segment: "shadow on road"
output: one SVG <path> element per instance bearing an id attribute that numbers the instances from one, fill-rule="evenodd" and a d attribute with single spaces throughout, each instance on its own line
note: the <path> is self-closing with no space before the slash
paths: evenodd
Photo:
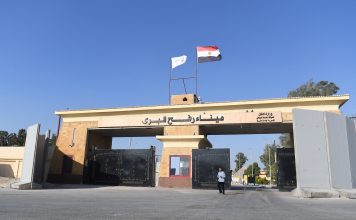
<path id="1" fill-rule="evenodd" d="M 256 185 L 234 185 L 232 186 L 231 186 L 230 190 L 241 190 L 246 191 L 244 190 L 259 191 L 263 191 L 268 190 L 268 191 L 272 190 L 275 191 L 276 189 L 276 191 L 279 189 L 264 186 Z"/>
<path id="2" fill-rule="evenodd" d="M 100 188 L 111 187 L 113 186 L 103 185 L 98 185 L 80 184 L 59 184 L 45 183 L 43 187 L 43 189 L 47 190 L 56 189 L 83 189 Z"/>

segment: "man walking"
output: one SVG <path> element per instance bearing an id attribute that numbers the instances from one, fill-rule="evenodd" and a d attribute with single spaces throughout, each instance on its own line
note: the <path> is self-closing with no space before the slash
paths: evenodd
<path id="1" fill-rule="evenodd" d="M 219 171 L 217 175 L 218 181 L 218 185 L 219 193 L 225 194 L 225 188 L 224 186 L 225 182 L 225 178 L 226 176 L 224 172 L 220 167 L 219 170 Z"/>

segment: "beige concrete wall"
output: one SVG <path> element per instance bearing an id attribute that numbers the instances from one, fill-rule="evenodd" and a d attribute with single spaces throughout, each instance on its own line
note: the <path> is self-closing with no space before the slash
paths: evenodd
<path id="1" fill-rule="evenodd" d="M 171 102 L 170 100 L 171 105 L 178 105 L 189 104 L 193 104 L 198 102 L 197 98 L 195 94 L 185 94 L 181 95 L 175 95 L 171 96 Z"/>
<path id="2" fill-rule="evenodd" d="M 157 136 L 155 137 L 163 143 L 162 156 L 160 166 L 160 176 L 159 185 L 165 187 L 191 187 L 192 167 L 192 150 L 200 148 L 212 148 L 211 144 L 204 135 L 199 135 L 200 131 L 199 126 L 195 125 L 188 126 L 176 126 L 164 127 L 164 136 Z M 170 157 L 175 155 L 186 156 L 190 156 L 190 175 L 187 177 L 170 177 L 169 173 L 170 165 Z"/>
<path id="3" fill-rule="evenodd" d="M 190 125 L 188 126 L 168 126 L 164 127 L 164 134 L 165 136 L 174 135 L 199 135 L 199 126 L 195 125 Z"/>
<path id="4" fill-rule="evenodd" d="M 171 147 L 163 148 L 161 164 L 160 168 L 160 177 L 169 177 L 169 170 L 170 156 L 178 155 L 181 156 L 189 156 L 190 158 L 190 176 L 189 176 L 191 179 L 192 172 L 191 168 L 192 162 L 192 149 L 197 149 L 197 147 L 185 147 L 184 145 L 181 147 Z"/>
<path id="5" fill-rule="evenodd" d="M 112 147 L 112 137 L 108 136 L 104 136 L 96 133 L 94 132 L 89 132 L 88 139 L 88 146 L 90 149 L 93 145 L 94 146 L 99 149 L 111 149 Z"/>
<path id="6" fill-rule="evenodd" d="M 63 155 L 71 156 L 73 160 L 72 175 L 82 175 L 84 162 L 86 151 L 87 138 L 88 128 L 93 128 L 97 127 L 97 122 L 72 122 L 68 123 L 63 123 L 58 136 L 56 144 L 50 170 L 50 174 L 62 174 L 62 167 Z M 73 137 L 73 133 L 75 127 L 75 144 L 72 143 Z"/>
<path id="7" fill-rule="evenodd" d="M 0 147 L 0 176 L 5 177 L 7 177 L 20 178 L 22 173 L 22 164 L 24 153 L 24 147 Z"/>
<path id="8" fill-rule="evenodd" d="M 211 148 L 211 143 L 202 135 L 194 135 L 190 136 L 186 135 L 187 136 L 156 136 L 163 143 L 163 147 L 161 160 L 160 177 L 169 177 L 169 162 L 170 156 L 177 155 L 182 155 L 189 156 L 192 160 L 192 149 L 198 149 Z M 191 168 L 190 170 L 190 178 L 191 176 Z"/>
<path id="9" fill-rule="evenodd" d="M 160 172 L 159 185 L 163 187 L 191 187 L 192 167 L 192 149 L 199 149 L 199 144 L 203 147 L 208 146 L 209 141 L 201 142 L 206 137 L 199 134 L 199 126 L 192 125 L 190 126 L 173 126 L 164 128 L 164 136 L 157 136 L 155 137 L 163 143 L 162 155 L 160 165 Z M 185 177 L 172 177 L 169 175 L 170 163 L 170 157 L 173 156 L 190 156 L 190 172 L 189 176 Z"/>
<path id="10" fill-rule="evenodd" d="M 185 105 L 178 105 L 156 106 L 142 107 L 120 108 L 103 109 L 81 110 L 58 111 L 56 114 L 61 116 L 64 122 L 72 122 L 95 121 L 99 122 L 99 127 L 144 126 L 141 121 L 147 118 L 155 120 L 164 116 L 171 116 L 177 118 L 183 118 L 189 115 L 196 117 L 196 116 L 203 115 L 209 116 L 211 113 L 214 117 L 223 115 L 226 116 L 224 121 L 228 121 L 228 115 L 238 113 L 241 115 L 242 113 L 263 112 L 272 112 L 291 113 L 293 109 L 305 109 L 321 111 L 339 112 L 339 108 L 349 99 L 349 95 L 344 95 L 340 96 L 314 97 L 295 98 L 273 99 L 232 102 L 201 103 Z M 289 115 L 283 115 L 283 122 L 289 122 L 293 118 Z M 228 123 L 243 123 L 238 121 L 231 121 Z M 179 125 L 187 125 L 187 123 L 180 123 Z M 177 122 L 173 125 L 178 125 Z"/>

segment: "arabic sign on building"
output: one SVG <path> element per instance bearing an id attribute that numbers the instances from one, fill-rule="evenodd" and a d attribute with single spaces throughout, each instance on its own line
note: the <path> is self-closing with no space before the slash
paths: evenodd
<path id="1" fill-rule="evenodd" d="M 189 115 L 187 115 L 187 118 L 181 118 L 169 117 L 163 116 L 162 119 L 160 118 L 153 120 L 149 118 L 145 118 L 142 122 L 142 124 L 149 125 L 154 124 L 158 124 L 158 125 L 162 124 L 166 124 L 171 125 L 174 123 L 181 123 L 183 122 L 193 124 L 201 122 L 206 122 L 219 123 L 220 121 L 224 121 L 224 116 L 216 116 L 210 115 L 210 117 L 206 118 L 205 118 L 200 115 L 196 117 Z"/>
<path id="2" fill-rule="evenodd" d="M 256 122 L 261 123 L 271 122 L 275 122 L 276 121 L 275 114 L 276 113 L 270 112 L 259 112 L 257 117 L 256 118 Z"/>
<path id="3" fill-rule="evenodd" d="M 190 125 L 223 124 L 262 123 L 278 123 L 282 122 L 282 116 L 281 112 L 235 112 L 227 111 L 221 114 L 204 112 L 200 114 L 195 113 L 179 114 L 161 114 L 139 115 L 113 116 L 102 118 L 99 122 L 99 127 L 113 127 L 136 126 L 161 126 L 184 125 Z"/>

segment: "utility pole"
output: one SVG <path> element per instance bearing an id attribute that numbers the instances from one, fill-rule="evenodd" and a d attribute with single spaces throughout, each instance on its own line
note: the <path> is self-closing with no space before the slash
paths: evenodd
<path id="1" fill-rule="evenodd" d="M 240 164 L 240 153 L 238 153 L 239 166 L 238 169 L 239 171 L 241 169 Z"/>
<path id="2" fill-rule="evenodd" d="M 270 185 L 271 187 L 272 179 L 272 174 L 271 165 L 270 150 L 271 146 L 269 146 L 269 163 L 270 177 Z M 275 139 L 273 145 L 276 149 L 275 141 Z M 276 161 L 276 156 L 275 159 Z"/>
<path id="3" fill-rule="evenodd" d="M 269 145 L 268 149 L 269 153 L 269 167 L 270 181 L 270 187 L 272 182 L 271 169 L 271 164 L 270 151 L 271 146 Z"/>
<path id="4" fill-rule="evenodd" d="M 132 143 L 132 137 L 129 137 L 129 149 L 131 149 Z"/>
<path id="5" fill-rule="evenodd" d="M 254 176 L 254 161 L 252 164 L 252 176 Z"/>

